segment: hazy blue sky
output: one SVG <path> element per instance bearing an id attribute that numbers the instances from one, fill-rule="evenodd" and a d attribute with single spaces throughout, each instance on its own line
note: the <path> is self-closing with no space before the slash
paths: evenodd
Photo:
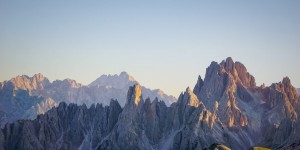
<path id="1" fill-rule="evenodd" d="M 176 96 L 188 86 L 193 87 L 199 74 L 203 76 L 207 67 L 213 60 L 219 62 L 229 56 L 237 61 L 241 61 L 256 78 L 258 84 L 266 83 L 267 85 L 271 83 L 281 81 L 284 76 L 289 76 L 296 87 L 300 87 L 300 0 L 294 0 L 252 0 L 247 2 L 238 0 L 234 1 L 205 1 L 139 0 L 134 1 L 126 0 L 69 1 L 53 0 L 49 1 L 29 0 L 24 1 L 0 0 L 0 81 L 7 80 L 17 75 L 25 74 L 31 76 L 36 73 L 41 72 L 51 80 L 69 78 L 74 79 L 81 83 L 86 84 L 90 83 L 102 74 L 118 74 L 122 71 L 126 71 L 137 79 L 141 84 L 151 88 L 160 88 L 166 92 Z"/>

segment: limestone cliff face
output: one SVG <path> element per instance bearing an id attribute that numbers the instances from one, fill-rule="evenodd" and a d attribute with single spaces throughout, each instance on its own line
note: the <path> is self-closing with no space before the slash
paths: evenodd
<path id="1" fill-rule="evenodd" d="M 226 71 L 227 72 L 231 74 L 236 82 L 243 84 L 243 86 L 248 87 L 246 88 L 256 87 L 256 85 L 255 78 L 248 72 L 246 68 L 242 63 L 238 62 L 233 62 L 232 58 L 228 57 L 230 58 L 225 59 L 227 60 L 220 63 L 222 64 L 219 65 L 223 66 Z"/>
<path id="2" fill-rule="evenodd" d="M 218 114 L 220 118 L 224 124 L 230 127 L 237 126 L 247 126 L 248 122 L 247 116 L 242 112 L 237 104 L 237 95 L 242 92 L 247 93 L 247 91 L 242 89 L 249 88 L 253 88 L 256 86 L 254 77 L 248 73 L 245 67 L 241 63 L 237 62 L 234 63 L 231 58 L 227 58 L 226 61 L 223 61 L 219 64 L 213 61 L 207 69 L 204 81 L 200 78 L 199 78 L 197 83 L 194 89 L 195 93 L 197 93 L 198 98 L 202 100 L 205 105 L 207 106 L 210 111 L 213 111 L 216 102 L 221 105 L 218 108 Z"/>
<path id="3" fill-rule="evenodd" d="M 217 103 L 218 105 L 217 113 L 223 125 L 229 128 L 247 128 L 247 132 L 244 133 L 251 138 L 249 141 L 264 144 L 270 147 L 276 147 L 292 139 L 297 139 L 298 137 L 293 134 L 299 132 L 298 126 L 300 126 L 298 116 L 299 112 L 299 96 L 296 90 L 292 85 L 288 77 L 284 78 L 281 82 L 273 84 L 268 87 L 263 86 L 257 87 L 255 82 L 255 78 L 247 72 L 247 70 L 244 65 L 239 62 L 233 62 L 232 58 L 228 58 L 219 64 L 213 61 L 209 67 L 208 66 L 204 82 L 200 77 L 194 89 L 197 94 L 198 98 L 202 100 L 205 105 L 210 111 L 214 111 L 214 104 Z M 254 135 L 258 136 L 255 139 L 250 137 Z"/>
<path id="4" fill-rule="evenodd" d="M 264 116 L 266 122 L 263 127 L 265 132 L 263 133 L 269 135 L 266 139 L 266 141 L 272 141 L 271 145 L 276 146 L 280 146 L 284 144 L 299 138 L 299 137 L 296 133 L 300 132 L 299 115 L 300 100 L 295 88 L 292 85 L 289 78 L 285 77 L 281 82 L 272 84 L 270 87 L 266 87 L 258 91 L 262 93 L 262 98 L 265 102 L 266 112 Z"/>

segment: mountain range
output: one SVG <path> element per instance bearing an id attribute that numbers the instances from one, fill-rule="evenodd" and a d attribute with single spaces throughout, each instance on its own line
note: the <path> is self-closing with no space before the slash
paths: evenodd
<path id="1" fill-rule="evenodd" d="M 117 99 L 122 108 L 125 104 L 128 87 L 138 83 L 134 78 L 125 72 L 121 72 L 120 75 L 103 75 L 87 86 L 82 85 L 74 80 L 69 79 L 61 80 L 56 80 L 51 83 L 48 78 L 39 73 L 31 77 L 24 75 L 15 77 L 8 81 L 0 82 L 0 125 L 2 126 L 6 123 L 15 121 L 19 119 L 32 119 L 36 118 L 37 114 L 42 114 L 44 113 L 53 107 L 57 106 L 61 102 L 80 104 L 86 104 L 89 108 L 91 104 L 98 103 L 108 105 L 111 99 Z M 144 96 L 153 99 L 157 97 L 159 100 L 163 100 L 168 107 L 172 103 L 177 101 L 175 97 L 166 94 L 159 89 L 153 90 L 142 86 Z"/>
<path id="2" fill-rule="evenodd" d="M 230 57 L 219 63 L 213 61 L 206 70 L 204 80 L 200 75 L 193 89 L 188 87 L 180 95 L 177 102 L 173 103 L 169 106 L 156 98 L 151 100 L 143 95 L 143 87 L 136 83 L 129 87 L 123 108 L 117 100 L 110 100 L 109 106 L 102 104 L 92 104 L 89 108 L 86 104 L 80 105 L 62 102 L 44 114 L 39 115 L 33 120 L 19 120 L 13 123 L 6 124 L 0 131 L 0 149 L 99 149 L 164 149 L 204 149 L 216 146 L 225 149 L 243 150 L 256 146 L 260 146 L 275 149 L 290 149 L 300 144 L 300 122 L 299 118 L 300 110 L 300 98 L 296 89 L 292 85 L 289 78 L 285 77 L 279 82 L 267 86 L 263 85 L 257 87 L 255 79 L 241 62 L 234 62 Z M 22 99 L 18 98 L 14 100 L 29 101 L 37 101 L 40 97 L 31 99 L 30 95 L 24 94 L 21 90 Z M 101 86 L 99 82 L 94 83 L 90 86 Z M 16 97 L 20 92 L 9 93 Z M 3 91 L 4 95 L 9 92 Z M 74 87 L 78 86 L 74 83 Z"/>

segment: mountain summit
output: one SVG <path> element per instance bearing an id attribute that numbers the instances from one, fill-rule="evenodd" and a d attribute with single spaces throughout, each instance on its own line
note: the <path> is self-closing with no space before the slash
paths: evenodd
<path id="1" fill-rule="evenodd" d="M 87 86 L 91 87 L 96 86 L 100 87 L 103 86 L 110 88 L 111 87 L 112 87 L 120 89 L 126 88 L 130 87 L 127 85 L 132 85 L 138 82 L 131 76 L 126 72 L 122 71 L 119 75 L 103 75 L 98 78 Z"/>
<path id="2" fill-rule="evenodd" d="M 121 92 L 126 93 L 129 87 L 134 85 L 135 84 L 139 84 L 139 82 L 137 81 L 131 76 L 126 72 L 122 72 L 118 75 L 103 75 L 88 85 L 90 88 L 97 87 L 97 88 L 104 87 L 108 89 L 113 89 L 123 91 Z M 177 101 L 175 97 L 170 95 L 165 94 L 164 92 L 159 89 L 154 89 L 154 90 L 141 86 L 142 92 L 143 90 L 143 94 L 146 98 L 148 97 L 151 99 L 155 99 L 156 97 L 159 99 L 164 101 L 168 106 Z M 124 100 L 123 96 L 121 100 L 119 100 L 119 97 L 111 97 L 117 99 L 118 99 L 121 106 L 124 106 L 125 102 L 125 98 Z"/>

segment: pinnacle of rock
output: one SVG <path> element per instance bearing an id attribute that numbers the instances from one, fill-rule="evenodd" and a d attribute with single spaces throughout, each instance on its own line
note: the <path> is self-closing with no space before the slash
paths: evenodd
<path id="1" fill-rule="evenodd" d="M 138 106 L 141 99 L 142 93 L 142 89 L 140 85 L 138 84 L 136 84 L 130 87 L 129 88 L 127 96 L 127 100 L 126 104 L 129 104 L 133 102 L 136 106 Z"/>

